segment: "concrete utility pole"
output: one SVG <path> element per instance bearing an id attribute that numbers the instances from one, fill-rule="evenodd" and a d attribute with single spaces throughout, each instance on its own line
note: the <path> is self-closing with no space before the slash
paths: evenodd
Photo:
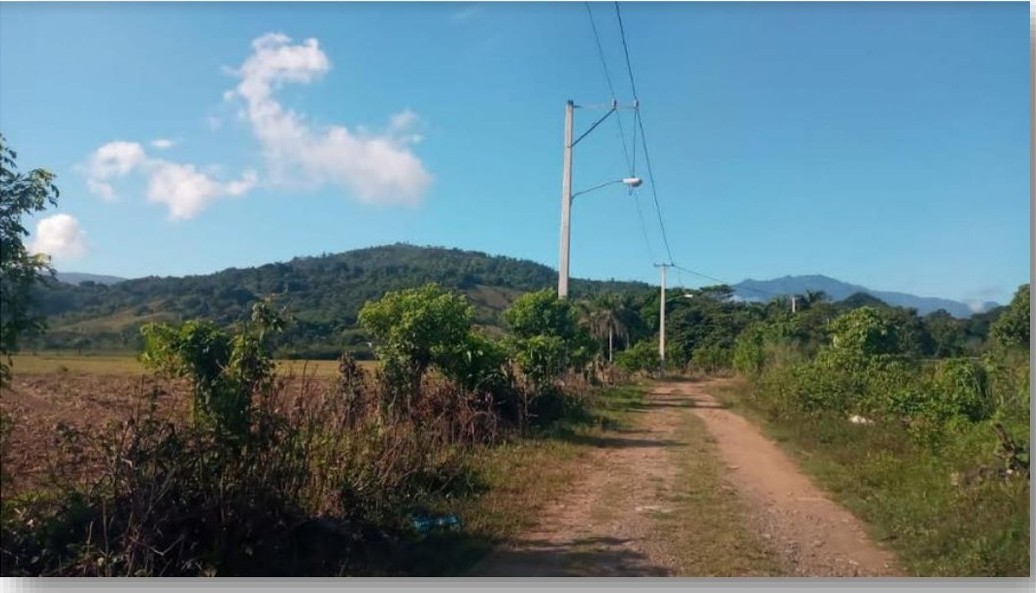
<path id="1" fill-rule="evenodd" d="M 607 118 L 621 108 L 614 99 L 609 107 L 607 113 L 593 124 L 577 138 L 573 140 L 574 102 L 570 100 L 566 102 L 564 157 L 563 168 L 559 265 L 558 298 L 565 299 L 568 295 L 570 247 L 570 230 L 571 208 L 574 197 L 614 184 L 621 183 L 632 189 L 641 185 L 642 181 L 639 177 L 634 176 L 608 181 L 576 193 L 572 193 L 572 151 L 575 146 Z M 636 102 L 631 108 L 636 109 Z"/>
<path id="2" fill-rule="evenodd" d="M 655 264 L 655 267 L 661 267 L 660 318 L 659 349 L 660 363 L 660 371 L 663 376 L 665 372 L 666 349 L 665 348 L 665 328 L 666 306 L 666 280 L 667 264 Z"/>
<path id="3" fill-rule="evenodd" d="M 563 178 L 561 213 L 561 231 L 559 263 L 558 298 L 565 299 L 568 295 L 570 240 L 570 219 L 572 199 L 572 162 L 574 103 L 570 99 L 566 104 L 565 118 Z"/>

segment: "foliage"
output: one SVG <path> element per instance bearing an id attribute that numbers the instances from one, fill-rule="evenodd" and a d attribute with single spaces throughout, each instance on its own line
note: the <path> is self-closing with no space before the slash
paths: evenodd
<path id="1" fill-rule="evenodd" d="M 268 389 L 272 381 L 273 364 L 270 352 L 270 339 L 284 327 L 280 316 L 270 310 L 268 303 L 263 302 L 254 304 L 251 323 L 238 335 L 230 336 L 208 321 L 190 321 L 178 327 L 168 325 L 150 324 L 141 329 L 145 339 L 145 348 L 140 358 L 145 365 L 156 370 L 189 380 L 194 394 L 193 407 L 195 422 L 209 422 L 222 433 L 240 440 L 250 423 L 253 395 Z"/>
<path id="2" fill-rule="evenodd" d="M 614 343 L 617 337 L 628 344 L 631 326 L 635 324 L 635 313 L 630 306 L 629 299 L 620 299 L 615 293 L 608 293 L 599 296 L 586 304 L 588 309 L 586 317 L 586 321 L 591 335 L 607 344 L 608 362 L 613 361 Z"/>
<path id="3" fill-rule="evenodd" d="M 107 463 L 100 475 L 83 483 L 56 480 L 36 497 L 4 498 L 0 521 L 5 575 L 114 576 L 368 574 L 373 567 L 391 565 L 398 540 L 409 535 L 401 526 L 407 514 L 437 498 L 464 490 L 473 446 L 496 440 L 496 419 L 483 401 L 445 383 L 424 384 L 420 407 L 410 416 L 388 415 L 377 405 L 393 387 L 375 376 L 372 381 L 354 364 L 342 360 L 342 375 L 332 392 L 304 392 L 294 400 L 270 372 L 272 361 L 264 345 L 278 318 L 258 305 L 254 322 L 231 337 L 202 324 L 152 330 L 150 356 L 158 367 L 185 377 L 210 400 L 242 394 L 233 390 L 251 386 L 249 413 L 234 417 L 245 424 L 228 441 L 224 421 L 183 423 L 177 416 L 160 410 L 156 392 L 149 395 L 142 411 L 96 435 L 66 433 L 70 444 L 59 449 L 68 453 L 100 449 Z"/>
<path id="4" fill-rule="evenodd" d="M 691 364 L 693 369 L 709 374 L 722 372 L 730 370 L 733 364 L 733 349 L 725 345 L 713 344 L 708 344 L 695 349 L 691 359 Z"/>
<path id="5" fill-rule="evenodd" d="M 1019 287 L 1006 310 L 992 326 L 990 330 L 992 337 L 1002 346 L 1008 348 L 1021 348 L 1028 349 L 1030 345 L 1030 284 Z"/>
<path id="6" fill-rule="evenodd" d="M 966 330 L 966 323 L 953 318 L 950 314 L 943 310 L 939 310 L 923 317 L 924 328 L 931 341 L 930 347 L 924 354 L 938 358 L 945 358 L 963 356 L 967 350 L 968 334 Z"/>
<path id="7" fill-rule="evenodd" d="M 29 235 L 23 224 L 23 216 L 46 209 L 48 205 L 56 205 L 60 192 L 53 183 L 54 175 L 45 169 L 36 169 L 20 174 L 16 164 L 17 153 L 9 146 L 5 137 L 0 133 L 0 387 L 10 381 L 11 355 L 17 352 L 22 339 L 39 331 L 43 326 L 43 317 L 32 308 L 31 290 L 53 272 L 45 255 L 29 253 L 22 240 Z"/>
<path id="8" fill-rule="evenodd" d="M 551 289 L 527 293 L 518 298 L 503 314 L 510 330 L 510 348 L 520 369 L 538 390 L 546 388 L 567 369 L 581 368 L 591 360 L 596 346 L 586 329 L 579 323 L 577 311 L 569 300 L 558 298 Z"/>
<path id="9" fill-rule="evenodd" d="M 628 349 L 620 353 L 616 360 L 616 364 L 628 373 L 653 373 L 658 371 L 660 365 L 660 361 L 657 344 L 650 341 L 645 340 L 636 343 Z"/>
<path id="10" fill-rule="evenodd" d="M 336 358 L 345 351 L 358 358 L 373 356 L 366 343 L 371 340 L 357 328 L 358 313 L 366 302 L 379 299 L 383 294 L 434 283 L 446 290 L 465 295 L 473 305 L 473 323 L 486 328 L 503 329 L 500 315 L 520 294 L 556 285 L 556 271 L 539 263 L 459 249 L 396 244 L 303 258 L 248 268 L 231 268 L 214 274 L 176 278 L 145 277 L 123 281 L 112 285 L 87 283 L 77 286 L 56 282 L 39 287 L 34 296 L 36 308 L 50 319 L 51 332 L 33 344 L 40 349 L 70 349 L 75 339 L 90 337 L 92 350 L 139 350 L 139 327 L 149 322 L 180 322 L 195 318 L 208 318 L 224 330 L 248 318 L 251 303 L 264 299 L 291 310 L 294 318 L 278 341 L 278 356 Z M 630 282 L 571 280 L 573 300 L 604 294 L 637 295 L 650 289 L 646 284 Z"/>
<path id="11" fill-rule="evenodd" d="M 404 396 L 408 408 L 427 370 L 432 366 L 459 372 L 462 366 L 456 358 L 472 354 L 471 350 L 464 351 L 471 328 L 472 308 L 463 297 L 446 291 L 433 284 L 427 284 L 419 288 L 386 293 L 381 299 L 367 303 L 360 312 L 359 321 L 364 330 L 373 338 L 375 351 L 389 379 Z"/>
<path id="12" fill-rule="evenodd" d="M 443 360 L 442 369 L 444 374 L 469 391 L 478 391 L 500 393 L 506 389 L 506 378 L 503 372 L 503 368 L 507 362 L 507 350 L 502 343 L 477 330 L 470 330 L 453 352 Z"/>
<path id="13" fill-rule="evenodd" d="M 765 360 L 764 350 L 765 334 L 765 324 L 759 323 L 751 326 L 741 333 L 737 338 L 732 358 L 733 368 L 743 375 L 753 378 L 757 378 L 764 368 Z"/>
<path id="14" fill-rule="evenodd" d="M 866 357 L 884 354 L 896 354 L 901 352 L 900 336 L 897 327 L 888 316 L 882 314 L 878 309 L 871 307 L 862 307 L 850 311 L 836 318 L 831 325 L 833 336 L 833 348 L 858 356 Z"/>

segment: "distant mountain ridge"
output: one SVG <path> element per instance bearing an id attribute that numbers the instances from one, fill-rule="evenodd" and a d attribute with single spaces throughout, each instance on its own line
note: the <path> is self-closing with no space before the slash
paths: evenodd
<path id="1" fill-rule="evenodd" d="M 68 284 L 77 285 L 89 281 L 98 284 L 113 285 L 128 279 L 115 276 L 73 272 L 66 272 L 56 271 L 55 275 L 58 281 Z"/>
<path id="2" fill-rule="evenodd" d="M 868 294 L 890 305 L 916 309 L 922 316 L 941 309 L 958 318 L 966 318 L 976 313 L 984 312 L 1001 305 L 994 302 L 986 302 L 977 307 L 958 301 L 935 297 L 922 297 L 900 292 L 873 290 L 863 286 L 852 284 L 822 275 L 802 275 L 800 276 L 789 276 L 768 280 L 759 280 L 749 279 L 733 285 L 736 297 L 751 301 L 765 301 L 777 296 L 789 296 L 795 294 L 803 294 L 808 291 L 824 291 L 832 301 L 841 301 L 857 293 Z"/>

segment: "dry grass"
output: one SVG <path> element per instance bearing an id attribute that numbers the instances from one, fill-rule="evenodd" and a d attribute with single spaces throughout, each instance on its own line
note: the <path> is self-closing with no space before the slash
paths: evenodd
<path id="1" fill-rule="evenodd" d="M 21 354 L 14 357 L 13 371 L 16 375 L 42 375 L 76 373 L 105 376 L 139 376 L 148 372 L 133 355 L 124 353 L 77 354 L 58 352 L 42 352 L 35 354 Z M 305 370 L 305 375 L 324 378 L 336 376 L 338 368 L 338 362 L 334 360 L 278 360 L 278 372 L 282 374 L 302 375 Z M 361 361 L 357 363 L 366 370 L 372 369 L 376 363 L 372 361 Z"/>

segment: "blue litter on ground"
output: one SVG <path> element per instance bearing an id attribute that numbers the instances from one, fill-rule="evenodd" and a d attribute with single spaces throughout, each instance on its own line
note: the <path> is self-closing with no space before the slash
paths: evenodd
<path id="1" fill-rule="evenodd" d="M 411 523 L 416 531 L 423 533 L 438 529 L 449 530 L 458 530 L 461 526 L 461 522 L 458 516 L 454 514 L 438 515 L 419 514 L 411 516 Z"/>

